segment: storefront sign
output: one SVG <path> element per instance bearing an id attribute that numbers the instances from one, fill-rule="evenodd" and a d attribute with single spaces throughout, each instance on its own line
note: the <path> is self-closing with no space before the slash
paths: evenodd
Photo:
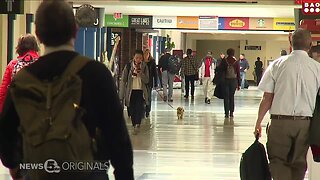
<path id="1" fill-rule="evenodd" d="M 274 18 L 273 27 L 274 30 L 293 30 L 291 31 L 295 30 L 295 22 L 294 18 Z"/>
<path id="2" fill-rule="evenodd" d="M 225 29 L 238 30 L 248 30 L 249 28 L 249 18 L 224 18 L 224 27 Z"/>
<path id="3" fill-rule="evenodd" d="M 153 28 L 177 28 L 177 17 L 171 16 L 173 17 L 169 16 L 153 16 Z"/>
<path id="4" fill-rule="evenodd" d="M 134 28 L 151 29 L 152 27 L 152 20 L 153 20 L 152 16 L 143 16 L 131 15 L 133 16 L 129 16 L 129 27 Z"/>
<path id="5" fill-rule="evenodd" d="M 218 28 L 218 17 L 214 16 L 200 16 L 199 19 L 199 29 L 206 30 L 217 30 Z"/>
<path id="6" fill-rule="evenodd" d="M 182 16 L 178 16 L 177 19 L 177 28 L 186 29 L 198 29 L 198 19 L 200 18 L 196 17 L 188 16 L 184 17 Z"/>
<path id="7" fill-rule="evenodd" d="M 273 30 L 273 18 L 250 18 L 249 21 L 249 29 L 252 30 Z"/>
<path id="8" fill-rule="evenodd" d="M 128 27 L 128 15 L 124 15 L 116 13 L 113 15 L 105 15 L 105 26 L 108 27 Z"/>
<path id="9" fill-rule="evenodd" d="M 308 15 L 315 15 L 320 14 L 320 1 L 318 0 L 303 0 L 302 3 L 302 10 L 303 14 Z"/>

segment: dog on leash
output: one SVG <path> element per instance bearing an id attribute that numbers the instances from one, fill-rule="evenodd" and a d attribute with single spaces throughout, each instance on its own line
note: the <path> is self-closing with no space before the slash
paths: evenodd
<path id="1" fill-rule="evenodd" d="M 184 113 L 184 108 L 182 107 L 178 107 L 177 110 L 177 115 L 178 119 L 181 119 L 182 121 Z"/>

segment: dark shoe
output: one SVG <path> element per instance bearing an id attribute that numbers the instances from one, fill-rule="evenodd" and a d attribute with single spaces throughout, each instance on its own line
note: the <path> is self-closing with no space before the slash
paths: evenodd
<path id="1" fill-rule="evenodd" d="M 191 96 L 191 99 L 194 100 L 194 96 Z"/>
<path id="2" fill-rule="evenodd" d="M 208 98 L 205 98 L 205 103 L 209 102 L 208 101 Z"/>
<path id="3" fill-rule="evenodd" d="M 207 102 L 207 104 L 210 104 L 210 99 L 208 99 Z"/>
<path id="4" fill-rule="evenodd" d="M 167 97 L 165 95 L 163 98 L 164 103 L 165 102 L 167 101 Z"/>
<path id="5" fill-rule="evenodd" d="M 234 118 L 232 117 L 234 117 L 233 113 L 230 113 L 230 117 Z"/>
<path id="6" fill-rule="evenodd" d="M 184 95 L 184 98 L 188 98 L 188 95 Z"/>
<path id="7" fill-rule="evenodd" d="M 229 115 L 227 114 L 225 114 L 225 118 L 229 118 Z"/>
<path id="8" fill-rule="evenodd" d="M 146 112 L 146 118 L 148 118 L 150 114 L 149 112 Z"/>
<path id="9" fill-rule="evenodd" d="M 168 102 L 173 102 L 173 99 L 169 99 Z"/>

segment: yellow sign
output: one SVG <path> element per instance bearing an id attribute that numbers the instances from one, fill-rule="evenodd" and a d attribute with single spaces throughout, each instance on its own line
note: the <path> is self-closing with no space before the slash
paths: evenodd
<path id="1" fill-rule="evenodd" d="M 198 17 L 186 16 L 187 17 L 179 16 L 177 18 L 177 28 L 184 29 L 198 29 L 198 25 L 199 19 Z"/>
<path id="2" fill-rule="evenodd" d="M 295 29 L 295 19 L 293 18 L 274 18 L 273 27 L 274 30 L 290 30 L 294 31 Z"/>
<path id="3" fill-rule="evenodd" d="M 229 22 L 229 26 L 235 28 L 241 28 L 245 26 L 246 25 L 245 22 L 239 19 L 234 19 L 236 20 L 233 20 Z"/>

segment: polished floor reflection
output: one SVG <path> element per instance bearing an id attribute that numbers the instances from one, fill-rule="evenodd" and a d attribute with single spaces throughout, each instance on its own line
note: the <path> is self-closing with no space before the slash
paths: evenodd
<path id="1" fill-rule="evenodd" d="M 196 180 L 194 179 L 205 180 L 209 179 L 220 180 L 239 180 L 239 163 L 242 153 L 254 141 L 253 132 L 258 107 L 262 94 L 255 88 L 236 92 L 236 110 L 233 119 L 224 119 L 223 100 L 213 98 L 210 105 L 204 103 L 204 99 L 201 89 L 198 88 L 195 100 L 185 100 L 181 94 L 181 90 L 175 90 L 173 106 L 175 109 L 179 106 L 184 107 L 185 113 L 183 120 L 178 120 L 176 114 L 176 110 L 172 108 L 162 101 L 158 94 L 154 91 L 151 118 L 143 120 L 143 124 L 140 134 L 131 136 L 134 149 L 135 149 L 135 175 L 137 180 L 176 180 L 185 179 Z M 261 142 L 265 143 L 266 136 L 262 136 Z M 269 119 L 266 117 L 265 125 Z M 128 130 L 132 130 L 130 126 Z"/>
<path id="2" fill-rule="evenodd" d="M 176 111 L 164 102 L 155 90 L 153 94 L 152 110 L 150 118 L 144 119 L 139 135 L 132 135 L 131 122 L 127 116 L 127 123 L 134 149 L 134 160 L 135 178 L 138 180 L 239 180 L 239 163 L 241 155 L 254 140 L 253 133 L 253 129 L 257 115 L 258 106 L 262 95 L 255 87 L 249 89 L 236 92 L 236 108 L 233 119 L 224 119 L 223 101 L 219 99 L 213 98 L 210 105 L 204 103 L 204 98 L 201 90 L 199 86 L 196 90 L 197 94 L 195 100 L 185 100 L 179 89 L 174 89 L 174 97 L 172 105 L 175 109 L 180 106 L 184 108 L 185 112 L 183 120 L 177 120 Z M 0 169 L 0 180 L 5 180 L 10 179 L 7 170 L 2 166 Z M 264 129 L 269 119 L 266 115 L 263 125 Z M 266 136 L 264 133 L 260 141 L 266 143 Z M 112 180 L 112 169 L 109 173 Z"/>

